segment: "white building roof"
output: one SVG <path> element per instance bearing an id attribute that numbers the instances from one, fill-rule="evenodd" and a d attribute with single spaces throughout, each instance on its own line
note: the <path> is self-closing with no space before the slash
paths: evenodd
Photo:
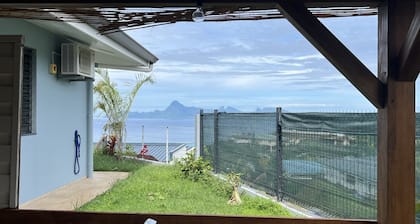
<path id="1" fill-rule="evenodd" d="M 85 45 L 95 52 L 95 62 L 97 67 L 138 71 L 151 71 L 153 65 L 158 59 L 158 58 L 133 39 L 123 32 L 115 32 L 107 34 L 100 34 L 97 29 L 85 23 L 76 22 L 29 20 L 28 21 L 63 37 L 69 40 L 69 42 L 77 42 Z"/>

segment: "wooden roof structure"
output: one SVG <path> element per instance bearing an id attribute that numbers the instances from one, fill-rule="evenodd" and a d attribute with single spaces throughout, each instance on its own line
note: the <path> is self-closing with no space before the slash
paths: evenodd
<path id="1" fill-rule="evenodd" d="M 100 33 L 116 32 L 123 30 L 155 26 L 180 22 L 193 22 L 192 14 L 196 9 L 196 7 L 182 7 L 140 8 L 128 7 L 108 8 L 100 7 L 84 8 L 62 7 L 49 8 L 49 7 L 40 8 L 30 7 L 26 8 L 22 7 L 5 7 L 0 9 L 0 18 L 12 18 L 35 19 L 72 22 L 81 22 L 86 23 L 96 28 Z M 205 6 L 204 4 L 203 8 L 205 15 L 205 22 L 237 21 L 240 20 L 260 20 L 284 18 L 283 14 L 273 6 L 268 5 L 262 6 L 232 6 L 226 5 Z M 310 8 L 311 13 L 317 17 L 333 17 L 354 16 L 377 15 L 377 8 L 369 6 L 358 7 L 341 7 L 319 8 Z"/>
<path id="2" fill-rule="evenodd" d="M 114 224 L 125 223 L 129 224 L 142 223 L 148 216 L 157 219 L 159 223 L 184 224 L 201 223 L 208 224 L 212 223 L 249 224 L 253 223 L 280 224 L 415 224 L 415 81 L 420 71 L 420 24 L 420 14 L 416 0 L 279 0 L 275 1 L 257 0 L 229 1 L 217 0 L 202 1 L 204 9 L 217 8 L 241 9 L 252 6 L 252 10 L 266 10 L 277 9 L 282 14 L 265 14 L 266 18 L 273 16 L 284 17 L 344 75 L 378 110 L 378 207 L 377 220 L 303 219 L 242 217 L 177 215 L 140 214 L 89 213 L 41 211 L 23 211 L 16 209 L 18 203 L 11 203 L 9 210 L 0 210 L 0 223 L 60 224 L 65 223 L 104 223 Z M 329 16 L 337 15 L 338 10 L 330 7 L 353 7 L 361 9 L 375 9 L 378 16 L 378 74 L 372 74 L 354 54 L 341 43 L 317 18 L 329 11 Z M 82 8 L 110 8 L 133 7 L 159 8 L 176 7 L 197 7 L 197 1 L 191 0 L 56 0 L 37 0 L 37 4 L 30 0 L 6 0 L 1 3 L 3 7 L 71 9 Z M 156 14 L 156 23 L 172 22 L 173 17 L 169 17 L 165 14 Z M 188 19 L 189 10 L 185 9 L 186 14 L 178 16 L 176 20 Z M 214 16 L 223 20 L 232 18 L 224 14 Z M 323 13 L 317 14 L 307 8 L 319 8 Z M 104 29 L 104 31 L 115 29 L 117 25 Z M 131 26 L 126 24 L 122 28 Z"/>

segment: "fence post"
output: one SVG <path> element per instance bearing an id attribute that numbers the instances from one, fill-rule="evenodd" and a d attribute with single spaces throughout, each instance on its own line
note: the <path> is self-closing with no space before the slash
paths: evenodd
<path id="1" fill-rule="evenodd" d="M 282 192 L 282 178 L 283 174 L 282 159 L 282 134 L 281 113 L 281 108 L 279 107 L 277 108 L 276 109 L 276 163 L 277 167 L 276 171 L 277 179 L 276 177 L 277 186 L 276 197 L 277 195 L 277 200 L 282 200 L 283 197 Z"/>
<path id="2" fill-rule="evenodd" d="M 218 161 L 218 125 L 218 110 L 214 110 L 214 140 L 213 147 L 214 145 L 213 156 L 213 164 L 215 173 L 217 173 L 219 172 Z"/>
<path id="3" fill-rule="evenodd" d="M 203 113 L 203 109 L 200 109 L 200 113 L 198 117 L 198 125 L 199 127 L 197 129 L 199 133 L 199 137 L 198 138 L 199 143 L 197 144 L 198 148 L 196 158 L 200 157 L 200 156 L 204 157 L 204 134 L 203 120 L 204 116 Z"/>

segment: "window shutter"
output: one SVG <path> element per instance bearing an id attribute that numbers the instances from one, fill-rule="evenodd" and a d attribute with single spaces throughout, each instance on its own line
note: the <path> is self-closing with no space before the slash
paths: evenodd
<path id="1" fill-rule="evenodd" d="M 33 50 L 25 48 L 24 50 L 23 63 L 22 89 L 22 107 L 21 117 L 22 115 L 21 124 L 21 134 L 32 134 L 32 81 L 34 72 L 33 71 L 33 67 L 34 69 L 33 63 L 34 59 Z"/>

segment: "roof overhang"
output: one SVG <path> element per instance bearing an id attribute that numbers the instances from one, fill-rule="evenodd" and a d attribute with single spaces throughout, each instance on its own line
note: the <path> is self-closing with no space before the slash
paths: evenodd
<path id="1" fill-rule="evenodd" d="M 270 0 L 235 0 L 231 1 L 219 0 L 208 0 L 204 1 L 190 0 L 121 0 L 117 2 L 108 0 L 86 0 L 82 3 L 69 0 L 38 0 L 36 4 L 28 0 L 14 0 L 13 3 L 3 1 L 0 5 L 0 17 L 31 18 L 35 18 L 49 20 L 54 20 L 58 19 L 66 21 L 73 21 L 77 18 L 82 18 L 79 22 L 89 24 L 101 33 L 111 33 L 129 29 L 154 26 L 178 22 L 191 22 L 193 13 L 199 4 L 204 11 L 205 15 L 204 22 L 212 22 L 246 20 L 258 20 L 284 18 L 284 16 L 278 9 L 278 4 L 282 1 Z M 373 15 L 377 15 L 377 7 L 385 0 L 295 0 L 305 5 L 315 17 L 339 17 Z M 60 17 L 49 16 L 48 12 L 61 13 Z"/>
<path id="2" fill-rule="evenodd" d="M 138 71 L 148 72 L 152 70 L 152 65 L 159 59 L 155 56 L 142 46 L 123 32 L 115 32 L 107 34 L 100 34 L 98 30 L 87 24 L 78 22 L 66 22 L 37 20 L 27 20 L 30 22 L 61 36 L 70 41 L 80 43 L 88 47 L 95 52 L 95 62 L 97 67 Z"/>

